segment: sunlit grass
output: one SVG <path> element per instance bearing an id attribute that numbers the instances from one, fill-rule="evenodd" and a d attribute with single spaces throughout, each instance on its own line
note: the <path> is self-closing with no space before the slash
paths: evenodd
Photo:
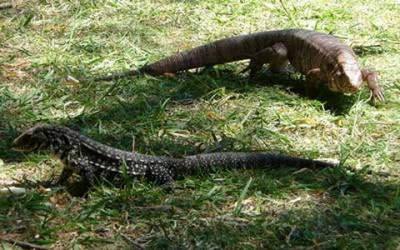
<path id="1" fill-rule="evenodd" d="M 400 61 L 400 5 L 390 1 L 375 3 L 364 1 L 208 1 L 30 1 L 26 1 L 18 9 L 0 10 L 0 170 L 0 187 L 23 182 L 24 173 L 31 180 L 44 179 L 52 172 L 61 170 L 59 162 L 47 155 L 17 154 L 9 149 L 10 142 L 23 130 L 37 123 L 54 123 L 67 125 L 103 143 L 131 151 L 134 137 L 136 151 L 147 154 L 177 156 L 216 151 L 268 151 L 309 158 L 325 158 L 343 161 L 360 172 L 353 173 L 342 170 L 303 171 L 283 170 L 221 171 L 204 176 L 191 176 L 178 182 L 179 190 L 169 193 L 154 185 L 138 181 L 122 190 L 107 186 L 96 186 L 86 198 L 71 197 L 63 188 L 50 191 L 32 187 L 24 197 L 0 198 L 0 237 L 47 245 L 58 249 L 79 248 L 125 248 L 131 244 L 123 237 L 128 237 L 149 248 L 241 248 L 300 248 L 395 249 L 399 246 L 400 190 L 398 176 L 400 163 L 400 78 L 398 74 Z M 238 73 L 246 66 L 241 62 L 218 66 L 201 74 L 185 73 L 170 77 L 154 77 L 146 76 L 106 83 L 87 80 L 93 77 L 138 67 L 180 51 L 225 37 L 253 32 L 294 27 L 308 28 L 334 34 L 357 50 L 362 66 L 378 70 L 386 98 L 385 104 L 371 105 L 367 88 L 353 96 L 335 95 L 323 89 L 316 100 L 303 96 L 301 79 L 271 78 L 269 72 L 262 72 L 255 81 L 249 81 L 247 75 Z M 173 210 L 145 212 L 138 207 L 171 206 Z M 392 174 L 387 178 L 374 174 L 377 170 Z M 80 79 L 78 83 L 67 78 Z"/>

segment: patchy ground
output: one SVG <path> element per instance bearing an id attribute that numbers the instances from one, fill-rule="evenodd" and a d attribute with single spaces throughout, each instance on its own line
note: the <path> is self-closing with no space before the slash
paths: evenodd
<path id="1" fill-rule="evenodd" d="M 400 78 L 399 74 L 400 56 L 400 5 L 392 1 L 373 3 L 366 1 L 290 1 L 286 4 L 282 1 L 206 1 L 28 1 L 18 3 L 16 8 L 0 9 L 0 187 L 24 185 L 28 193 L 19 197 L 1 196 L 0 201 L 0 238 L 31 243 L 54 249 L 124 249 L 130 246 L 153 248 L 201 248 L 251 249 L 256 248 L 395 249 L 400 247 L 400 150 Z M 23 130 L 37 123 L 53 123 L 67 125 L 103 143 L 131 151 L 133 138 L 136 152 L 149 154 L 175 156 L 214 151 L 266 151 L 310 158 L 324 158 L 343 161 L 359 171 L 355 173 L 339 169 L 327 169 L 320 171 L 284 169 L 280 170 L 222 171 L 205 176 L 191 176 L 177 183 L 182 189 L 169 193 L 156 186 L 140 181 L 122 190 L 107 186 L 99 186 L 92 189 L 87 198 L 73 197 L 63 188 L 49 190 L 31 185 L 31 181 L 44 180 L 61 170 L 61 164 L 49 155 L 37 154 L 19 154 L 10 150 L 10 142 Z M 351 96 L 331 93 L 323 88 L 315 100 L 304 96 L 304 84 L 298 75 L 274 77 L 265 70 L 253 82 L 240 72 L 246 65 L 242 62 L 218 66 L 201 74 L 189 73 L 158 77 L 146 76 L 106 83 L 96 83 L 84 79 L 141 66 L 174 53 L 221 38 L 251 32 L 295 27 L 308 28 L 334 34 L 355 49 L 363 66 L 379 70 L 381 83 L 385 91 L 386 103 L 374 105 L 368 102 L 368 89 Z"/>

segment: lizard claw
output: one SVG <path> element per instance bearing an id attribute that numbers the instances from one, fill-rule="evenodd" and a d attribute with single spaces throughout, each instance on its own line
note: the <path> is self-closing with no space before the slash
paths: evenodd
<path id="1" fill-rule="evenodd" d="M 46 188 L 54 187 L 60 185 L 60 183 L 59 179 L 51 178 L 53 179 L 50 179 L 46 181 L 40 182 L 40 185 Z"/>
<path id="2" fill-rule="evenodd" d="M 368 88 L 370 89 L 371 93 L 371 98 L 374 103 L 376 100 L 384 102 L 384 96 L 382 88 L 379 86 L 378 82 L 377 73 L 374 71 L 366 69 L 364 69 L 361 71 L 362 75 L 362 79 L 367 82 Z"/>
<path id="3" fill-rule="evenodd" d="M 375 87 L 375 88 L 371 90 L 371 97 L 374 102 L 377 100 L 378 101 L 383 102 L 385 100 L 383 90 L 378 86 Z"/>
<path id="4" fill-rule="evenodd" d="M 238 73 L 243 74 L 251 70 L 251 69 L 250 65 L 249 65 Z"/>

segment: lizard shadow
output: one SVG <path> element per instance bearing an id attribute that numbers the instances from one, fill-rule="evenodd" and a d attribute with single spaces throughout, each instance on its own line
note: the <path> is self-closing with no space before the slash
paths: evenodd
<path id="1" fill-rule="evenodd" d="M 174 215 L 179 217 L 190 211 L 204 211 L 211 203 L 227 213 L 225 209 L 232 206 L 232 201 L 251 178 L 252 182 L 246 193 L 249 198 L 240 216 L 250 222 L 241 225 L 241 230 L 237 230 L 238 225 L 226 220 L 221 220 L 219 216 L 209 213 L 207 218 L 213 219 L 211 224 L 189 224 L 179 230 L 192 230 L 194 234 L 205 238 L 210 242 L 224 243 L 211 235 L 222 235 L 229 239 L 233 237 L 246 238 L 246 232 L 257 232 L 261 235 L 267 235 L 272 231 L 291 245 L 312 245 L 316 241 L 304 242 L 311 232 L 316 240 L 323 242 L 326 236 L 334 237 L 338 234 L 358 236 L 364 240 L 374 240 L 378 234 L 381 244 L 397 237 L 398 230 L 394 223 L 387 223 L 388 219 L 397 219 L 398 207 L 395 203 L 399 186 L 386 180 L 373 182 L 361 172 L 350 173 L 342 169 L 304 170 L 282 168 L 279 169 L 229 170 L 218 170 L 211 174 L 205 173 L 178 181 L 178 185 L 185 187 L 183 191 L 167 193 L 160 192 L 163 200 L 169 200 L 168 204 L 182 210 Z M 132 135 L 135 135 L 136 151 L 147 154 L 180 157 L 184 155 L 218 151 L 238 151 L 238 142 L 228 138 L 193 146 L 187 139 L 172 140 L 162 136 L 156 137 L 134 125 L 126 126 L 131 123 L 146 123 L 148 117 L 160 116 L 160 100 L 152 96 L 152 91 L 147 91 L 142 97 L 138 97 L 131 102 L 115 106 L 114 102 L 104 106 L 105 112 L 100 112 L 80 115 L 67 120 L 57 120 L 51 121 L 66 125 L 85 134 L 98 141 L 121 149 L 130 150 L 132 146 Z M 116 198 L 104 205 L 111 209 L 117 209 L 130 215 L 132 220 L 139 216 L 131 209 L 137 205 L 148 205 L 148 195 L 142 195 L 131 199 L 129 204 L 123 199 Z M 207 93 L 209 90 L 191 92 L 184 94 L 178 91 L 172 97 L 172 107 L 175 102 L 182 104 L 195 101 L 191 98 L 199 93 Z M 178 246 L 180 236 L 185 235 L 182 231 L 163 239 L 163 234 L 152 240 L 168 242 L 172 246 Z M 258 204 L 249 202 L 257 201 L 260 197 L 266 199 L 260 206 L 261 215 L 246 216 L 247 208 Z M 103 131 L 113 123 L 115 117 L 123 117 L 116 128 L 124 127 L 120 132 L 109 134 Z M 224 200 L 218 197 L 218 192 L 210 194 L 218 185 L 227 190 L 231 199 Z M 385 207 L 384 216 L 370 217 L 371 204 L 375 207 Z M 298 198 L 286 201 L 286 203 L 295 205 L 280 206 L 276 205 L 286 194 L 295 194 Z M 74 194 L 80 197 L 85 187 L 73 185 L 68 191 L 79 191 Z M 156 220 L 163 220 L 163 212 L 149 217 Z M 4 202 L 6 208 L 16 205 L 17 200 L 8 203 Z M 387 224 L 387 227 L 372 227 L 371 224 Z M 34 215 L 35 210 L 22 215 L 28 217 Z M 239 147 L 241 151 L 249 151 L 247 147 Z M 306 155 L 311 152 L 297 152 L 301 155 Z M 119 190 L 114 192 L 115 196 L 121 195 Z M 307 191 L 307 195 L 302 197 L 302 191 Z M 263 223 L 269 227 L 256 226 Z M 330 226 L 321 229 L 321 224 Z M 271 242 L 262 243 L 271 247 Z M 158 94 L 166 96 L 172 93 Z M 167 225 L 167 230 L 174 230 Z"/>
<path id="2" fill-rule="evenodd" d="M 240 217 L 251 221 L 240 225 L 241 230 L 237 230 L 237 224 L 225 220 L 217 221 L 223 225 L 225 230 L 218 231 L 216 224 L 198 226 L 199 230 L 196 235 L 205 236 L 205 231 L 212 230 L 214 234 L 220 236 L 222 231 L 225 238 L 234 237 L 243 238 L 245 232 L 257 230 L 264 238 L 268 235 L 262 230 L 275 232 L 274 237 L 286 239 L 286 243 L 291 248 L 296 245 L 307 246 L 313 246 L 316 240 L 323 242 L 326 237 L 334 237 L 338 234 L 359 238 L 362 242 L 377 241 L 381 244 L 387 244 L 390 240 L 395 241 L 398 234 L 396 223 L 388 223 L 388 218 L 397 219 L 397 208 L 392 206 L 392 197 L 396 195 L 397 186 L 389 182 L 372 182 L 357 174 L 349 174 L 337 169 L 317 172 L 311 174 L 307 171 L 299 174 L 295 174 L 284 171 L 278 172 L 270 169 L 267 174 L 258 172 L 250 176 L 246 173 L 242 173 L 233 178 L 232 183 L 238 183 L 238 186 L 245 186 L 250 177 L 253 181 L 248 191 L 248 198 L 242 208 Z M 189 201 L 176 197 L 173 204 L 179 208 L 188 209 L 204 209 L 204 205 L 196 199 Z M 371 218 L 371 200 L 380 206 L 388 208 L 384 216 Z M 299 194 L 296 199 L 290 200 L 283 204 L 273 202 L 275 197 L 279 197 L 286 192 L 294 192 Z M 288 188 L 292 182 L 299 183 L 311 191 L 311 196 L 301 196 L 301 190 L 292 190 Z M 349 242 L 339 238 L 333 245 L 344 245 Z M 274 238 L 263 241 L 265 245 L 271 247 L 274 243 Z M 229 202 L 221 204 L 217 203 L 219 208 L 225 208 L 230 206 Z M 257 223 L 254 223 L 254 219 L 261 223 L 265 223 L 268 227 L 257 227 Z M 268 197 L 261 205 L 258 200 L 264 194 Z M 303 242 L 311 233 L 313 241 Z M 208 198 L 209 202 L 218 201 L 218 198 Z M 375 227 L 371 225 L 378 223 L 387 225 Z M 283 185 L 274 186 L 274 181 Z M 210 237 L 209 241 L 217 240 Z M 265 174 L 271 176 L 264 178 Z M 379 236 L 384 234 L 384 239 Z M 195 197 L 202 197 L 200 194 Z"/>
<path id="3" fill-rule="evenodd" d="M 277 101 L 285 101 L 288 99 L 288 95 L 294 95 L 311 100 L 320 101 L 325 110 L 329 110 L 334 115 L 346 115 L 357 100 L 357 95 L 347 95 L 340 93 L 330 91 L 326 85 L 321 83 L 316 93 L 311 96 L 306 93 L 306 85 L 305 78 L 299 74 L 294 72 L 277 73 L 273 73 L 267 69 L 258 72 L 255 76 L 250 78 L 247 74 L 238 74 L 232 69 L 220 69 L 212 70 L 213 66 L 211 69 L 207 68 L 199 73 L 198 74 L 194 74 L 186 72 L 179 75 L 181 77 L 187 82 L 197 78 L 204 78 L 205 81 L 212 82 L 215 87 L 223 87 L 229 90 L 235 91 L 239 93 L 250 92 L 255 89 L 251 87 L 257 87 L 257 91 L 259 91 L 259 87 L 263 87 L 263 91 L 276 91 L 273 98 Z M 273 86 L 278 87 L 278 90 L 270 88 Z"/>
<path id="4" fill-rule="evenodd" d="M 398 202 L 393 198 L 398 196 L 398 186 L 387 180 L 374 182 L 359 174 L 350 174 L 340 169 L 326 169 L 319 171 L 309 171 L 295 172 L 288 170 L 267 169 L 269 170 L 221 171 L 210 177 L 189 177 L 179 183 L 186 188 L 169 194 L 142 187 L 129 193 L 135 197 L 127 196 L 126 192 L 113 189 L 97 189 L 91 198 L 99 211 L 120 211 L 116 214 L 126 214 L 129 222 L 140 220 L 164 222 L 162 228 L 153 227 L 154 237 L 145 241 L 159 248 L 161 243 L 167 244 L 171 248 L 182 246 L 182 236 L 188 241 L 200 238 L 207 243 L 222 248 L 236 243 L 231 239 L 243 239 L 250 237 L 257 246 L 279 247 L 292 248 L 296 246 L 307 247 L 315 247 L 316 242 L 323 242 L 333 237 L 330 247 L 341 248 L 348 246 L 348 238 L 366 244 L 372 242 L 381 246 L 388 246 L 390 242 L 395 243 L 398 236 Z M 10 219 L 0 221 L 0 225 L 9 228 L 10 222 L 14 222 L 16 213 L 20 224 L 39 213 L 43 214 L 42 206 L 38 206 L 49 198 L 44 193 L 37 193 L 34 199 L 30 196 L 12 199 L 0 197 L 1 209 L 9 213 Z M 251 184 L 246 191 L 246 197 L 239 212 L 233 213 L 232 203 L 236 200 L 238 195 L 251 177 Z M 174 209 L 170 213 L 160 212 L 142 214 L 137 211 L 137 206 L 144 207 L 165 206 L 166 204 Z M 201 216 L 205 220 L 191 220 L 191 224 L 186 222 L 188 212 Z M 178 227 L 173 223 L 169 223 L 172 215 L 174 220 L 180 219 L 184 222 Z M 110 213 L 107 217 L 102 213 L 101 221 L 115 218 Z M 175 233 L 166 235 L 162 231 Z M 89 214 L 96 213 L 92 208 Z M 307 196 L 302 192 L 306 190 Z M 294 188 L 300 185 L 300 189 Z"/>
<path id="5" fill-rule="evenodd" d="M 274 73 L 270 71 L 266 70 L 257 74 L 256 78 L 249 80 L 258 84 L 267 85 L 265 86 L 277 85 L 289 92 L 310 100 L 314 100 L 319 101 L 323 105 L 324 109 L 330 111 L 334 115 L 344 115 L 348 113 L 356 101 L 356 95 L 346 95 L 342 93 L 333 92 L 328 89 L 327 85 L 321 83 L 318 88 L 317 92 L 311 96 L 306 93 L 306 82 L 305 77 L 298 74 L 294 72 L 284 73 Z"/>
<path id="6" fill-rule="evenodd" d="M 84 114 L 64 121 L 66 124 L 76 129 L 89 124 L 95 124 L 101 121 L 107 121 L 112 120 L 119 121 L 122 117 L 127 121 L 132 123 L 141 122 L 143 117 L 157 115 L 161 100 L 168 99 L 171 106 L 180 105 L 191 105 L 197 102 L 205 96 L 213 94 L 215 90 L 224 89 L 236 93 L 259 93 L 261 88 L 271 103 L 275 102 L 286 102 L 295 99 L 299 96 L 311 99 L 305 94 L 304 79 L 293 74 L 273 74 L 268 71 L 263 71 L 257 74 L 256 78 L 250 79 L 246 74 L 237 74 L 231 64 L 220 69 L 213 67 L 200 73 L 184 72 L 174 78 L 162 76 L 156 77 L 149 81 L 146 81 L 146 85 L 136 85 L 136 81 L 140 81 L 139 77 L 133 79 L 123 79 L 112 85 L 108 94 L 104 99 L 104 103 L 110 99 L 121 94 L 118 88 L 122 86 L 122 92 L 126 92 L 124 99 L 136 99 L 133 101 L 120 101 L 114 102 L 114 106 L 106 105 L 101 112 L 93 113 L 89 115 Z M 347 114 L 356 100 L 355 95 L 347 96 L 340 93 L 334 93 L 328 90 L 326 86 L 321 86 L 320 90 L 315 100 L 321 102 L 325 110 L 329 110 L 332 114 L 337 115 Z M 19 160 L 8 150 L 6 150 L 8 146 L 17 135 L 16 131 L 9 128 L 9 133 L 0 136 L 4 137 L 0 146 L 4 148 L 0 154 L 1 158 L 7 161 Z M 83 91 L 77 97 L 83 100 L 91 102 L 97 94 L 89 88 L 87 93 Z M 9 120 L 14 120 L 11 116 Z"/>
<path id="7" fill-rule="evenodd" d="M 342 93 L 334 92 L 330 91 L 326 84 L 321 83 L 316 93 L 311 96 L 306 93 L 306 84 L 305 77 L 293 71 L 281 73 L 274 73 L 265 68 L 254 76 L 250 78 L 247 74 L 237 74 L 234 69 L 228 69 L 230 68 L 211 70 L 216 67 L 209 67 L 197 74 L 193 74 L 185 72 L 180 74 L 186 81 L 191 81 L 192 78 L 204 77 L 215 84 L 215 87 L 220 87 L 222 86 L 227 89 L 241 93 L 253 91 L 255 87 L 263 87 L 263 91 L 277 91 L 273 96 L 275 101 L 287 101 L 289 95 L 293 96 L 294 95 L 311 100 L 315 100 L 320 101 L 325 110 L 329 110 L 334 115 L 346 115 L 357 100 L 357 95 L 346 95 Z M 270 88 L 273 86 L 278 87 L 278 90 Z M 259 88 L 255 91 L 260 91 Z"/>
<path id="8" fill-rule="evenodd" d="M 126 149 L 132 148 L 132 137 L 135 136 L 137 151 L 153 155 L 163 155 L 177 157 L 207 152 L 234 151 L 239 147 L 242 151 L 247 149 L 244 145 L 232 138 L 226 138 L 214 145 L 203 143 L 193 146 L 193 142 L 182 140 L 172 141 L 160 136 L 158 138 L 143 125 L 138 126 L 134 124 L 144 124 L 148 120 L 161 120 L 155 124 L 148 123 L 156 129 L 160 129 L 160 134 L 164 133 L 162 123 L 167 124 L 167 118 L 163 113 L 163 109 L 173 109 L 183 105 L 192 105 L 216 90 L 223 89 L 236 93 L 259 92 L 260 86 L 268 92 L 268 99 L 271 103 L 275 101 L 286 102 L 290 98 L 297 98 L 291 93 L 305 93 L 301 91 L 302 79 L 285 78 L 285 76 L 260 72 L 262 80 L 258 78 L 253 81 L 243 74 L 236 74 L 230 69 L 224 70 L 210 70 L 202 74 L 184 73 L 175 78 L 162 76 L 146 82 L 146 84 L 132 84 L 132 80 L 126 79 L 117 82 L 121 89 L 112 85 L 101 103 L 101 112 L 83 113 L 72 118 L 62 119 L 56 119 L 47 123 L 60 123 L 92 137 L 96 140 L 117 148 Z M 4 153 L 2 159 L 8 162 L 24 161 L 24 155 L 16 153 Z M 101 132 L 103 126 L 107 127 L 114 122 L 119 123 L 119 127 L 124 128 L 118 133 L 107 133 Z M 88 88 L 81 93 L 77 93 L 77 99 L 90 99 L 97 95 L 92 89 Z M 266 83 L 273 86 L 276 82 L 281 86 L 293 87 L 297 92 L 290 90 L 280 91 L 268 86 L 264 87 Z M 0 146 L 7 147 L 17 134 L 14 130 Z M 196 130 L 196 124 L 189 125 L 191 130 Z M 167 99 L 169 103 L 162 103 Z M 97 131 L 92 127 L 98 127 Z"/>

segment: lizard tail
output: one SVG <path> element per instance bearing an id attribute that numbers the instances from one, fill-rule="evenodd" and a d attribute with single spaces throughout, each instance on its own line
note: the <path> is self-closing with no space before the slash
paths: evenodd
<path id="1" fill-rule="evenodd" d="M 102 77 L 96 78 L 96 81 L 108 81 L 118 79 L 123 77 L 136 75 L 140 74 L 159 75 L 166 73 L 173 73 L 200 67 L 203 67 L 226 63 L 239 60 L 248 59 L 257 52 L 264 48 L 273 44 L 276 38 L 280 33 L 274 31 L 269 32 L 262 32 L 254 34 L 238 36 L 219 40 L 185 51 L 176 54 L 160 60 L 133 71 Z"/>
<path id="2" fill-rule="evenodd" d="M 191 170 L 195 171 L 200 170 L 205 170 L 216 167 L 234 169 L 258 168 L 273 167 L 283 167 L 283 166 L 299 168 L 311 168 L 318 169 L 337 166 L 339 164 L 328 162 L 288 156 L 272 154 L 258 153 L 225 152 L 227 153 L 214 153 L 189 156 L 184 158 L 185 166 Z"/>
<path id="3" fill-rule="evenodd" d="M 139 70 L 133 70 L 129 71 L 121 73 L 110 75 L 105 76 L 96 78 L 95 77 L 94 81 L 110 81 L 115 80 L 126 77 L 130 76 L 134 76 L 142 74 L 143 73 Z"/>

